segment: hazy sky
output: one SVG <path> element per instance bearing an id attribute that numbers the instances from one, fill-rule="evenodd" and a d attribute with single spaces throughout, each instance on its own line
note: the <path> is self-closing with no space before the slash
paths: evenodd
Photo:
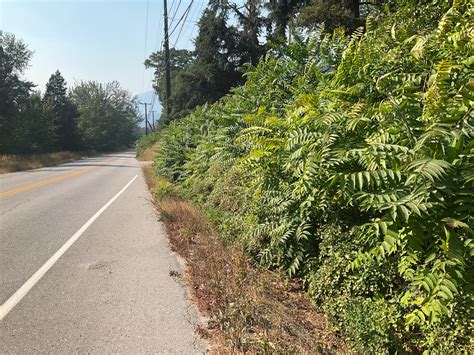
<path id="1" fill-rule="evenodd" d="M 37 84 L 42 91 L 50 75 L 58 69 L 62 73 L 69 85 L 73 85 L 75 81 L 86 80 L 96 80 L 102 82 L 116 80 L 135 95 L 151 90 L 151 71 L 144 72 L 143 59 L 160 46 L 163 36 L 163 0 L 28 0 L 0 0 L 0 29 L 12 33 L 23 40 L 34 53 L 30 67 L 25 74 L 26 78 Z M 197 33 L 197 26 L 192 23 L 198 20 L 200 11 L 205 7 L 207 0 L 194 0 L 188 17 L 177 43 L 178 48 L 193 48 L 192 39 Z M 171 20 L 170 29 L 172 29 L 192 0 L 168 0 L 170 18 L 176 13 L 176 20 Z M 170 46 L 174 46 L 180 26 L 170 39 Z M 148 28 L 145 27 L 148 7 Z M 176 6 L 181 2 L 180 6 L 176 12 Z"/>

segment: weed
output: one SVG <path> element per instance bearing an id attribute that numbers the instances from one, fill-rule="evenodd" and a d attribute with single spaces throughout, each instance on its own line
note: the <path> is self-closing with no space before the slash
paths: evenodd
<path id="1" fill-rule="evenodd" d="M 165 186 L 161 178 L 154 176 L 152 167 L 144 166 L 144 172 L 149 186 L 154 193 L 154 200 L 161 213 L 168 232 L 170 243 L 173 250 L 186 259 L 187 266 L 185 277 L 199 310 L 209 317 L 207 329 L 201 327 L 195 331 L 216 344 L 215 352 L 288 353 L 311 353 L 342 352 L 346 349 L 345 344 L 331 332 L 323 315 L 312 306 L 302 287 L 302 283 L 297 280 L 290 281 L 278 273 L 254 266 L 240 249 L 226 244 L 200 210 L 191 202 L 182 198 L 178 192 L 168 189 L 166 193 L 158 191 L 157 186 Z"/>
<path id="2" fill-rule="evenodd" d="M 63 152 L 57 152 L 41 154 L 21 155 L 0 155 L 0 174 L 9 173 L 19 171 L 35 169 L 43 167 L 56 165 L 69 162 L 83 158 L 84 156 L 92 154 L 92 152 L 73 152 L 65 151 Z"/>

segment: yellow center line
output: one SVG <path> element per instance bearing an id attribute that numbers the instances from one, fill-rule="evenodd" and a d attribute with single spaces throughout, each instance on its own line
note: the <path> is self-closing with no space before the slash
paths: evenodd
<path id="1" fill-rule="evenodd" d="M 63 175 L 53 178 L 45 180 L 39 182 L 24 186 L 11 190 L 4 191 L 0 192 L 0 197 L 5 197 L 14 195 L 23 192 L 30 190 L 46 185 L 58 182 L 74 176 L 76 176 L 93 170 L 98 168 L 98 166 L 95 166 L 79 170 Z M 109 158 L 99 162 L 99 165 L 104 165 L 108 161 L 113 158 Z"/>

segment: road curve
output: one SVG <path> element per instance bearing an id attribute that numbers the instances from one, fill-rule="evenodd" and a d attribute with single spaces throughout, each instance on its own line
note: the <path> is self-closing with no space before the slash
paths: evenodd
<path id="1" fill-rule="evenodd" d="M 184 353 L 203 353 L 206 345 L 193 332 L 198 319 L 195 309 L 186 297 L 185 289 L 179 281 L 170 276 L 170 271 L 180 271 L 180 265 L 170 250 L 163 226 L 157 219 L 140 167 L 132 151 L 94 157 L 58 166 L 10 174 L 0 175 L 0 319 L 0 353 Z"/>

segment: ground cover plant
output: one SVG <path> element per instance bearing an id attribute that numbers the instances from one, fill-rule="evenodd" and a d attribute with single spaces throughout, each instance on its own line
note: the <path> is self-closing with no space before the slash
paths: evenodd
<path id="1" fill-rule="evenodd" d="M 313 307 L 302 291 L 301 282 L 286 279 L 277 273 L 252 265 L 240 249 L 223 242 L 198 206 L 180 196 L 180 191 L 154 173 L 151 165 L 145 165 L 144 170 L 146 179 L 167 230 L 172 249 L 186 260 L 187 273 L 184 277 L 188 284 L 193 298 L 202 314 L 208 318 L 207 327 L 198 327 L 197 332 L 212 342 L 211 352 L 216 353 L 242 352 L 259 353 L 311 353 L 344 352 L 347 348 L 343 341 L 332 334 L 322 313 Z M 181 274 L 172 271 L 171 276 L 182 278 Z"/>
<path id="2" fill-rule="evenodd" d="M 474 73 L 472 3 L 466 0 L 422 2 L 405 0 L 368 19 L 365 27 L 348 36 L 341 29 L 325 35 L 321 29 L 307 35 L 297 35 L 291 44 L 270 51 L 262 61 L 245 75 L 246 83 L 213 105 L 201 107 L 181 120 L 172 123 L 158 134 L 155 172 L 180 188 L 186 197 L 200 204 L 226 243 L 240 247 L 253 263 L 303 279 L 309 296 L 355 349 L 362 352 L 427 351 L 456 353 L 472 351 L 473 261 L 473 193 L 474 189 L 473 126 Z"/>

